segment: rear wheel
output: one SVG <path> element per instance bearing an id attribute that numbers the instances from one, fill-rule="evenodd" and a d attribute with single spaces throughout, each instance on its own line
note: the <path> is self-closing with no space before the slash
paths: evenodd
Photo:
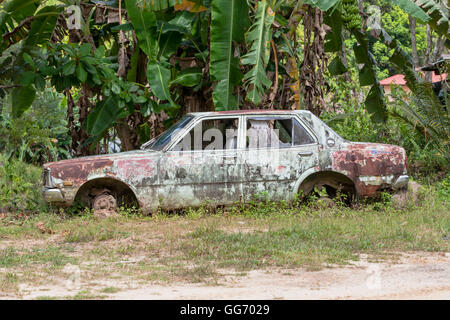
<path id="1" fill-rule="evenodd" d="M 300 199 L 306 201 L 316 201 L 325 202 L 329 206 L 339 203 L 350 205 L 357 201 L 357 196 L 353 182 L 343 175 L 332 172 L 320 172 L 306 179 L 299 188 Z"/>
<path id="2" fill-rule="evenodd" d="M 320 185 L 315 185 L 313 189 L 309 194 L 307 197 L 309 202 L 313 200 L 322 206 L 330 208 L 335 206 L 336 204 L 336 190 L 329 186 L 323 185 L 318 184 Z"/>

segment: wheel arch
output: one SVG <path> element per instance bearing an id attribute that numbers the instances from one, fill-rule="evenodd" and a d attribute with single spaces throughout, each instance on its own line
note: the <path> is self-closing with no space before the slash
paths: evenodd
<path id="1" fill-rule="evenodd" d="M 76 192 L 74 199 L 74 202 L 78 202 L 85 205 L 91 205 L 92 196 L 95 196 L 95 193 L 100 193 L 106 189 L 112 192 L 116 198 L 123 198 L 124 200 L 128 200 L 140 206 L 136 192 L 133 187 L 126 183 L 116 178 L 105 176 L 106 177 L 101 177 L 90 180 L 81 185 Z"/>
<path id="2" fill-rule="evenodd" d="M 314 185 L 321 183 L 326 184 L 334 188 L 336 188 L 341 184 L 355 195 L 356 199 L 358 199 L 358 192 L 357 187 L 355 183 L 351 178 L 344 174 L 336 171 L 318 171 L 314 168 L 311 168 L 303 173 L 297 181 L 295 185 L 294 192 L 294 196 L 302 190 L 306 191 L 306 193 L 310 192 Z"/>

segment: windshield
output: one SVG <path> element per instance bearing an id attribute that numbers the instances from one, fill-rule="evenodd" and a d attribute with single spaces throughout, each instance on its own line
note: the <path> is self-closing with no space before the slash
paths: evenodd
<path id="1" fill-rule="evenodd" d="M 149 149 L 156 150 L 158 151 L 163 149 L 166 145 L 170 143 L 173 136 L 177 131 L 182 129 L 187 126 L 188 123 L 193 119 L 193 115 L 185 115 L 176 123 L 167 130 L 155 138 L 151 140 L 143 145 L 142 145 L 141 149 Z"/>

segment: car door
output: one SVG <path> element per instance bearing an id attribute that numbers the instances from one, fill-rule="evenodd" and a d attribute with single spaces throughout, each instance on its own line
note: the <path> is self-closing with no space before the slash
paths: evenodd
<path id="1" fill-rule="evenodd" d="M 242 153 L 243 175 L 243 201 L 250 201 L 256 198 L 277 201 L 290 199 L 295 184 L 298 178 L 302 173 L 318 164 L 318 142 L 313 132 L 309 129 L 294 115 L 283 116 L 272 115 L 268 116 L 246 116 L 243 122 L 245 126 L 245 149 Z"/>
<path id="2" fill-rule="evenodd" d="M 241 180 L 242 168 L 239 164 L 240 157 L 238 155 L 239 137 L 238 133 L 241 125 L 240 116 L 224 116 L 222 117 L 204 117 L 197 120 L 187 131 L 183 136 L 179 137 L 167 151 L 162 154 L 160 165 L 160 206 L 168 208 L 176 208 L 188 206 L 199 206 L 205 204 L 222 205 L 231 204 L 241 199 L 242 193 L 242 185 Z"/>

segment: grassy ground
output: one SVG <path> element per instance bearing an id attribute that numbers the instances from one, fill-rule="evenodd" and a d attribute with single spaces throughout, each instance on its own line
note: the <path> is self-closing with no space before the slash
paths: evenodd
<path id="1" fill-rule="evenodd" d="M 450 215 L 448 195 L 439 184 L 425 189 L 418 204 L 409 203 L 404 209 L 395 209 L 387 195 L 380 201 L 355 208 L 337 206 L 329 208 L 317 203 L 309 206 L 293 206 L 281 203 L 255 203 L 243 206 L 212 210 L 204 208 L 187 210 L 177 214 L 161 212 L 152 216 L 143 216 L 122 210 L 119 218 L 96 219 L 89 211 L 76 215 L 70 215 L 66 213 L 42 213 L 34 215 L 14 214 L 2 214 L 0 222 L 0 292 L 20 294 L 20 286 L 27 285 L 57 284 L 68 278 L 67 266 L 76 266 L 83 274 L 83 280 L 96 285 L 107 279 L 132 279 L 136 281 L 161 283 L 182 282 L 216 282 L 221 275 L 220 270 L 232 269 L 243 274 L 248 270 L 275 267 L 313 270 L 345 264 L 352 260 L 357 260 L 360 253 L 368 253 L 372 259 L 395 259 L 397 252 L 428 251 L 450 252 Z M 100 291 L 90 292 L 89 287 L 68 298 L 75 299 L 102 298 L 121 289 L 105 283 Z M 52 299 L 44 295 L 41 299 Z"/>

